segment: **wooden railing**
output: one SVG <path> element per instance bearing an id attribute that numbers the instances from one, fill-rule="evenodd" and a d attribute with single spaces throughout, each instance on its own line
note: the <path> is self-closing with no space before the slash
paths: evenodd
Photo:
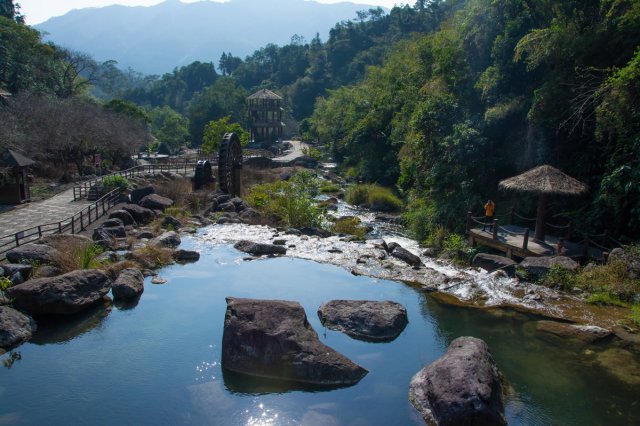
<path id="1" fill-rule="evenodd" d="M 98 184 L 101 184 L 106 177 L 115 176 L 121 176 L 127 178 L 132 178 L 132 177 L 147 173 L 154 174 L 162 172 L 173 172 L 186 174 L 195 170 L 196 163 L 185 163 L 181 164 L 157 164 L 136 166 L 132 168 L 116 172 L 81 182 L 73 187 L 74 201 L 79 200 L 87 196 L 91 188 Z"/>
<path id="2" fill-rule="evenodd" d="M 88 226 L 106 214 L 111 207 L 118 203 L 120 196 L 120 189 L 114 189 L 90 205 L 85 207 L 75 214 L 59 221 L 40 225 L 18 231 L 14 233 L 0 237 L 0 254 L 3 259 L 6 252 L 18 246 L 39 240 L 46 235 L 68 233 L 74 234 L 83 231 Z"/>

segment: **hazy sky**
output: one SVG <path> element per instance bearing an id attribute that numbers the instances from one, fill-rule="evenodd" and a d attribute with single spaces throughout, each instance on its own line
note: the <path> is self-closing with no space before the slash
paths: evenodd
<path id="1" fill-rule="evenodd" d="M 73 9 L 89 7 L 98 7 L 116 4 L 135 6 L 148 6 L 160 3 L 165 0 L 65 0 L 61 1 L 57 0 L 18 0 L 13 3 L 19 3 L 22 7 L 21 11 L 26 17 L 27 24 L 34 25 L 43 22 L 52 17 L 62 15 Z M 390 8 L 396 3 L 408 3 L 413 4 L 413 1 L 391 0 L 349 0 L 354 3 L 377 5 Z M 216 1 L 221 2 L 224 0 L 180 0 L 184 3 L 192 3 L 198 1 Z M 316 0 L 322 3 L 335 3 L 346 0 Z M 276 3 L 279 0 L 263 0 Z"/>

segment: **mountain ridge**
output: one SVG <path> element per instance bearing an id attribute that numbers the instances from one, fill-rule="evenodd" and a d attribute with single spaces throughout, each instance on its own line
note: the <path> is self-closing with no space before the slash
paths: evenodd
<path id="1" fill-rule="evenodd" d="M 309 42 L 318 32 L 323 40 L 328 37 L 329 31 L 337 22 L 349 19 L 355 19 L 357 11 L 376 7 L 371 5 L 350 3 L 321 4 L 313 1 L 297 0 L 279 0 L 275 3 L 256 0 L 235 0 L 225 3 L 208 2 L 182 3 L 178 0 L 167 0 L 154 6 L 132 6 L 114 5 L 97 8 L 75 9 L 62 16 L 52 18 L 34 27 L 45 33 L 45 39 L 69 49 L 89 53 L 98 61 L 116 60 L 121 68 L 129 67 L 147 74 L 161 74 L 197 60 L 216 63 L 224 51 L 243 58 L 269 43 L 282 45 L 290 42 L 292 35 L 301 35 Z"/>

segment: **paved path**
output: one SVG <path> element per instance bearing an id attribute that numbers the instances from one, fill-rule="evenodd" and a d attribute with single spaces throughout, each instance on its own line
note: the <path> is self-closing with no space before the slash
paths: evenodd
<path id="1" fill-rule="evenodd" d="M 87 206 L 95 202 L 85 200 L 73 201 L 73 189 L 69 189 L 48 199 L 36 202 L 26 203 L 8 212 L 0 213 L 0 237 L 15 233 L 21 230 L 44 224 L 60 221 L 69 217 L 78 212 Z"/>
<path id="2" fill-rule="evenodd" d="M 304 155 L 303 150 L 307 145 L 299 141 L 292 140 L 287 141 L 292 144 L 292 149 L 286 155 L 273 158 L 273 161 L 280 162 L 286 162 L 291 161 Z"/>

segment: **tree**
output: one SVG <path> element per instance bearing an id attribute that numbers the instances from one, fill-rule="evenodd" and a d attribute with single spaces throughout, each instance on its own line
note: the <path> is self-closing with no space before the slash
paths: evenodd
<path id="1" fill-rule="evenodd" d="M 117 113 L 139 122 L 143 125 L 147 125 L 151 123 L 151 119 L 148 113 L 142 108 L 131 102 L 119 99 L 113 99 L 105 104 L 104 107 L 105 110 Z"/>
<path id="2" fill-rule="evenodd" d="M 12 0 L 0 0 L 0 16 L 7 18 L 21 24 L 25 24 L 24 17 L 20 12 L 20 4 L 16 3 L 14 4 Z"/>
<path id="3" fill-rule="evenodd" d="M 182 145 L 187 144 L 189 139 L 189 120 L 167 106 L 152 109 L 149 113 L 151 120 L 151 133 L 160 143 L 165 145 L 171 154 L 176 153 Z"/>
<path id="4" fill-rule="evenodd" d="M 217 150 L 223 138 L 225 133 L 235 133 L 239 136 L 242 145 L 248 144 L 249 138 L 249 133 L 243 129 L 241 125 L 235 122 L 231 122 L 231 117 L 227 116 L 220 119 L 210 121 L 205 127 L 203 134 L 203 140 L 202 149 L 206 156 Z"/>

